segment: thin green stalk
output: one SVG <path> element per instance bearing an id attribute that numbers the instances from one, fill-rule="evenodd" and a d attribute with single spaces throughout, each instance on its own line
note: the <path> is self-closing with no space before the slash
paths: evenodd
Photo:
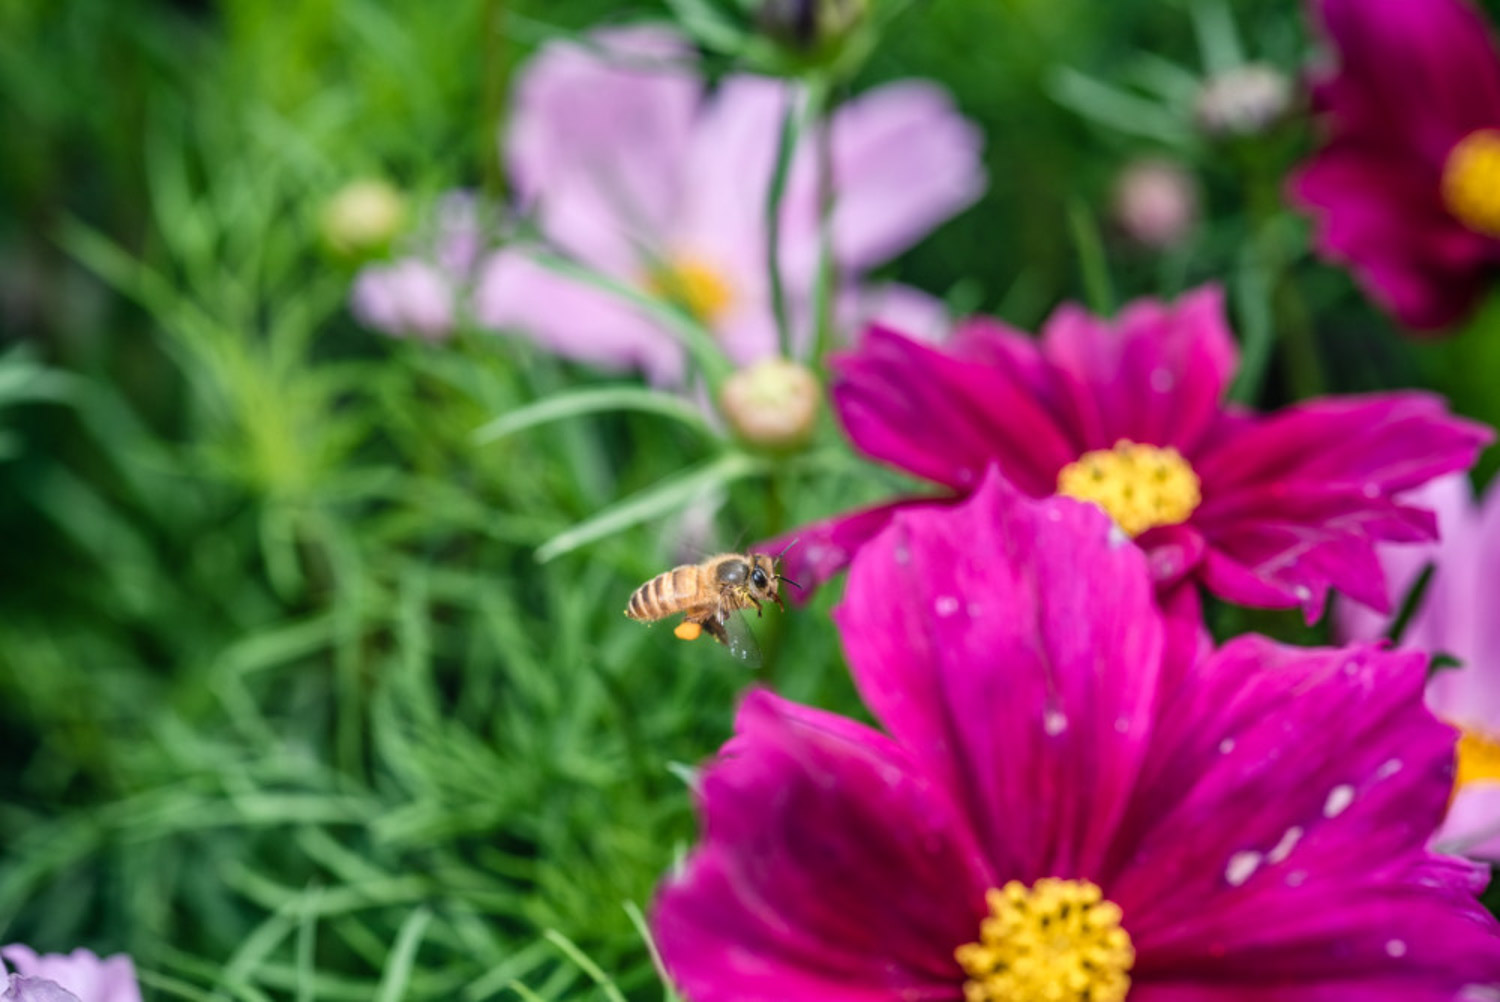
<path id="1" fill-rule="evenodd" d="M 781 211 L 791 164 L 798 140 L 798 112 L 794 95 L 789 95 L 786 101 L 778 144 L 778 155 L 768 194 L 766 210 L 767 265 L 774 318 L 777 330 L 779 351 L 783 358 L 792 358 L 792 334 L 780 261 L 780 233 Z"/>
<path id="2" fill-rule="evenodd" d="M 814 307 L 815 331 L 813 360 L 818 364 L 822 363 L 833 343 L 833 290 L 835 275 L 833 239 L 833 213 L 835 201 L 832 148 L 832 84 L 826 77 L 819 76 L 812 79 L 809 86 L 808 119 L 815 132 L 819 244 L 818 264 L 814 288 Z"/>

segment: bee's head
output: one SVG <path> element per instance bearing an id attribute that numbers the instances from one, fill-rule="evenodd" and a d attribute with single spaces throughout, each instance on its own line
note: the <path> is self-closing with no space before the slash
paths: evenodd
<path id="1" fill-rule="evenodd" d="M 779 576 L 777 572 L 775 558 L 767 554 L 749 554 L 750 571 L 746 584 L 751 592 L 756 598 L 767 601 L 779 601 Z"/>

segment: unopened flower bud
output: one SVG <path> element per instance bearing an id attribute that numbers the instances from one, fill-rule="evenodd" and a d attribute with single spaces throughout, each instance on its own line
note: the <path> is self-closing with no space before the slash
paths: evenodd
<path id="1" fill-rule="evenodd" d="M 748 444 L 770 450 L 791 450 L 807 442 L 815 429 L 822 392 L 817 378 L 806 366 L 783 359 L 775 358 L 761 361 L 735 372 L 720 390 L 719 408 L 736 434 Z"/>
<path id="2" fill-rule="evenodd" d="M 757 13 L 757 19 L 763 31 L 777 42 L 804 54 L 837 45 L 859 24 L 867 10 L 869 0 L 762 0 Z"/>
<path id="3" fill-rule="evenodd" d="M 1195 117 L 1200 130 L 1213 137 L 1222 138 L 1259 134 L 1280 120 L 1290 105 L 1293 91 L 1288 78 L 1275 68 L 1264 64 L 1245 64 L 1212 77 L 1205 82 L 1196 100 Z"/>
<path id="4" fill-rule="evenodd" d="M 1159 159 L 1144 159 L 1128 165 L 1119 175 L 1114 186 L 1111 213 L 1120 230 L 1135 243 L 1154 249 L 1166 249 L 1181 243 L 1197 224 L 1199 209 L 1199 191 L 1196 179 L 1185 167 L 1175 161 Z"/>
<path id="5" fill-rule="evenodd" d="M 356 258 L 371 256 L 386 249 L 404 224 L 406 213 L 405 200 L 399 191 L 385 181 L 371 179 L 349 182 L 333 195 L 324 206 L 321 218 L 322 234 L 329 247 L 339 255 Z"/>

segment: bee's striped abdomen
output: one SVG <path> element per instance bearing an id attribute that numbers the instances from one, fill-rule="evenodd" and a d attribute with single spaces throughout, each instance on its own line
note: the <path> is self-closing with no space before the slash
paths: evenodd
<path id="1" fill-rule="evenodd" d="M 680 611 L 687 606 L 698 603 L 698 568 L 694 565 L 683 565 L 661 574 L 640 586 L 629 599 L 625 613 L 629 618 L 645 621 L 653 621 Z"/>

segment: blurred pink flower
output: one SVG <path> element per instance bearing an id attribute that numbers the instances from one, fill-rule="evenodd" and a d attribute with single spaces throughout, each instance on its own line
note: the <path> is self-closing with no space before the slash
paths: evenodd
<path id="1" fill-rule="evenodd" d="M 1115 221 L 1128 237 L 1142 246 L 1157 249 L 1167 249 L 1184 242 L 1198 222 L 1200 194 L 1196 178 L 1184 165 L 1176 161 L 1163 159 L 1142 159 L 1129 164 L 1116 178 L 1111 209 Z"/>
<path id="2" fill-rule="evenodd" d="M 9 977 L 9 988 L 0 997 L 8 1002 L 142 1002 L 132 960 L 122 953 L 102 959 L 87 949 L 78 949 L 69 954 L 39 954 L 21 943 L 0 948 L 0 956 L 14 971 Z"/>
<path id="3" fill-rule="evenodd" d="M 1164 593 L 1194 579 L 1231 602 L 1269 608 L 1301 607 L 1310 622 L 1320 615 L 1331 587 L 1382 610 L 1389 606 L 1374 551 L 1377 542 L 1426 540 L 1435 537 L 1433 515 L 1398 497 L 1436 477 L 1469 467 L 1493 434 L 1487 427 L 1455 418 L 1437 396 L 1406 391 L 1310 400 L 1270 415 L 1255 415 L 1224 400 L 1239 361 L 1218 287 L 1204 287 L 1171 304 L 1139 299 L 1110 321 L 1064 305 L 1045 324 L 1040 341 L 993 320 L 970 320 L 942 350 L 880 327 L 869 332 L 860 346 L 835 359 L 832 398 L 843 429 L 862 452 L 965 497 L 993 464 L 1023 492 L 1036 498 L 1060 492 L 1100 504 L 1146 552 Z M 907 498 L 798 528 L 762 546 L 776 552 L 794 538 L 801 542 L 786 554 L 786 574 L 810 588 L 842 568 L 855 550 L 902 507 L 945 503 L 945 499 Z"/>
<path id="4" fill-rule="evenodd" d="M 1477 1001 L 1500 987 L 1500 928 L 1474 898 L 1487 876 L 1476 866 L 1426 851 L 1451 784 L 1453 734 L 1420 705 L 1426 658 L 1361 644 L 1341 650 L 1289 647 L 1248 635 L 1211 651 L 1184 644 L 1156 607 L 1146 559 L 1097 510 L 1069 499 L 1025 500 L 993 473 L 968 501 L 947 510 L 907 511 L 858 554 L 836 619 L 856 686 L 883 731 L 757 690 L 741 705 L 734 736 L 695 784 L 703 838 L 682 869 L 659 888 L 650 921 L 668 973 L 692 1002 L 1036 1002 L 1176 1002 Z"/>
<path id="5" fill-rule="evenodd" d="M 428 226 L 409 242 L 414 245 L 409 253 L 390 262 L 372 263 L 361 269 L 352 287 L 350 306 L 357 320 L 368 327 L 396 337 L 416 336 L 429 340 L 440 340 L 453 334 L 461 301 L 481 253 L 483 236 L 477 199 L 470 191 L 452 191 L 440 198 Z"/>
<path id="6" fill-rule="evenodd" d="M 1427 703 L 1435 714 L 1463 731 L 1459 761 L 1459 785 L 1447 820 L 1435 843 L 1439 849 L 1500 862 L 1500 624 L 1495 597 L 1500 590 L 1500 489 L 1492 488 L 1482 503 L 1477 506 L 1466 475 L 1447 476 L 1408 496 L 1408 500 L 1436 511 L 1441 540 L 1431 544 L 1381 547 L 1379 553 L 1393 605 L 1398 605 L 1429 564 L 1434 568 L 1428 584 L 1401 637 L 1402 647 L 1456 657 L 1462 666 L 1438 671 L 1427 685 Z M 1387 633 L 1391 618 L 1342 602 L 1335 611 L 1339 635 L 1352 639 L 1374 639 Z"/>
<path id="7" fill-rule="evenodd" d="M 1320 83 L 1314 95 L 1327 127 L 1327 141 L 1291 181 L 1292 195 L 1315 215 L 1320 253 L 1350 266 L 1374 298 L 1405 324 L 1418 329 L 1444 328 L 1466 317 L 1500 273 L 1500 57 L 1486 19 L 1468 0 L 1312 0 L 1317 16 L 1338 53 L 1338 70 Z"/>
<path id="8" fill-rule="evenodd" d="M 545 242 L 600 274 L 677 304 L 713 330 L 732 359 L 743 364 L 773 354 L 777 346 L 767 268 L 766 206 L 784 114 L 801 93 L 782 81 L 750 76 L 730 76 L 708 95 L 683 42 L 663 29 L 635 28 L 597 32 L 587 42 L 552 43 L 520 74 L 504 154 L 523 209 L 532 213 Z M 831 146 L 836 198 L 833 221 L 835 257 L 842 282 L 892 256 L 977 197 L 983 186 L 979 135 L 938 88 L 921 82 L 882 86 L 838 109 L 833 120 Z M 608 367 L 642 369 L 658 383 L 681 379 L 683 352 L 648 316 L 618 298 L 538 265 L 524 246 L 497 251 L 482 267 L 475 298 L 476 314 L 485 326 L 524 332 L 560 354 Z M 806 329 L 818 252 L 815 160 L 805 142 L 791 165 L 783 209 L 779 258 L 791 315 Z"/>

